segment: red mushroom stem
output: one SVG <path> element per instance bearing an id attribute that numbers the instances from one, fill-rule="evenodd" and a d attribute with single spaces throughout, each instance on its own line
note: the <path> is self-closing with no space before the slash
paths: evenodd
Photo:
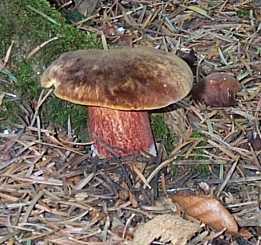
<path id="1" fill-rule="evenodd" d="M 98 107 L 88 107 L 89 126 L 89 130 L 92 140 L 94 140 L 95 153 L 99 156 L 110 158 L 113 156 L 126 156 L 143 152 L 147 152 L 153 155 L 156 155 L 156 149 L 150 125 L 148 112 L 144 111 L 124 111 Z"/>

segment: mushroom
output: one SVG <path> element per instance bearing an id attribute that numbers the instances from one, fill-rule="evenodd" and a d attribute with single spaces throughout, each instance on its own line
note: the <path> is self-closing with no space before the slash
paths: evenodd
<path id="1" fill-rule="evenodd" d="M 215 107 L 221 107 L 232 106 L 235 102 L 236 93 L 240 91 L 240 86 L 239 82 L 235 78 L 233 74 L 228 72 L 213 72 L 207 76 L 201 81 L 193 87 L 192 92 L 192 96 L 194 100 L 198 100 L 205 103 L 207 105 Z"/>
<path id="2" fill-rule="evenodd" d="M 173 54 L 168 54 L 162 51 L 150 48 L 120 48 L 107 51 L 101 50 L 81 50 L 64 53 L 46 69 L 41 78 L 41 85 L 46 88 L 55 87 L 54 93 L 57 97 L 74 103 L 88 106 L 89 133 L 94 143 L 94 152 L 101 157 L 110 158 L 113 156 L 124 156 L 144 152 L 148 152 L 153 155 L 157 154 L 152 132 L 150 126 L 149 115 L 147 111 L 165 107 L 182 99 L 189 93 L 192 87 L 193 76 L 191 70 L 184 61 Z"/>

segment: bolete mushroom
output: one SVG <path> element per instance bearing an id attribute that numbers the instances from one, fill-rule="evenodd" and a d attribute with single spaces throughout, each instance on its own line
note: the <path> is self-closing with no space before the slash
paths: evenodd
<path id="1" fill-rule="evenodd" d="M 43 74 L 41 78 L 41 85 L 46 88 L 55 87 L 54 94 L 60 98 L 74 103 L 88 106 L 89 132 L 94 144 L 95 151 L 99 156 L 107 158 L 114 156 L 125 156 L 146 151 L 156 156 L 156 149 L 149 121 L 148 111 L 154 109 L 162 108 L 178 101 L 185 97 L 190 91 L 192 87 L 193 76 L 191 70 L 184 61 L 173 54 L 168 54 L 162 51 L 150 48 L 122 48 L 120 49 L 112 49 L 108 51 L 100 50 L 82 50 L 65 53 L 52 63 Z"/>
<path id="2" fill-rule="evenodd" d="M 192 92 L 192 99 L 200 101 L 208 105 L 214 107 L 225 107 L 234 105 L 237 92 L 240 90 L 240 85 L 238 81 L 232 73 L 226 72 L 213 72 L 208 75 L 201 81 L 193 87 Z"/>

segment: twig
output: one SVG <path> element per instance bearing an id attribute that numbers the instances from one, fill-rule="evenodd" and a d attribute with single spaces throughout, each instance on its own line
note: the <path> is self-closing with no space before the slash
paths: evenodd
<path id="1" fill-rule="evenodd" d="M 224 189 L 226 186 L 228 182 L 231 178 L 237 166 L 239 160 L 239 156 L 235 161 L 232 166 L 228 172 L 226 177 L 224 181 L 220 187 L 217 193 L 217 197 L 219 197 L 221 193 Z"/>
<path id="2" fill-rule="evenodd" d="M 22 219 L 22 223 L 26 223 L 34 207 L 39 200 L 43 196 L 44 192 L 42 191 L 41 191 L 36 195 L 35 196 L 31 202 L 30 206 L 28 207 L 27 208 L 26 212 L 23 217 Z"/>
<path id="3" fill-rule="evenodd" d="M 30 5 L 27 5 L 28 8 L 34 12 L 38 14 L 49 21 L 50 22 L 58 26 L 61 26 L 61 24 L 56 21 L 52 18 L 40 11 L 36 9 Z"/>
<path id="4" fill-rule="evenodd" d="M 48 97 L 52 92 L 53 91 L 51 88 L 50 91 L 49 89 L 45 95 L 44 94 L 44 90 L 42 90 L 38 100 L 37 106 L 36 106 L 34 115 L 33 116 L 30 126 L 33 127 L 34 124 L 39 112 L 39 110 L 42 105 Z"/>
<path id="5" fill-rule="evenodd" d="M 59 39 L 59 37 L 54 37 L 46 41 L 39 45 L 31 51 L 30 52 L 27 56 L 26 59 L 29 59 L 42 49 L 44 47 L 50 43 L 54 41 Z"/>

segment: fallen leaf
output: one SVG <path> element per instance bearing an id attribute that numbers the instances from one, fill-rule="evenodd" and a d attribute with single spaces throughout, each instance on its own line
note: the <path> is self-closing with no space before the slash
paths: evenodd
<path id="1" fill-rule="evenodd" d="M 167 242 L 171 241 L 173 245 L 180 245 L 187 244 L 187 241 L 200 229 L 200 225 L 189 221 L 185 220 L 177 215 L 164 214 L 166 215 L 159 215 L 154 218 L 146 223 L 138 227 L 134 234 L 134 239 L 132 243 L 134 245 L 147 245 L 151 244 L 154 240 L 158 239 L 162 242 Z"/>
<path id="2" fill-rule="evenodd" d="M 228 233 L 234 234 L 238 233 L 238 226 L 234 218 L 224 206 L 216 199 L 209 196 L 203 195 L 199 196 L 192 194 L 188 193 L 180 192 L 171 197 L 172 201 L 176 203 L 183 209 L 185 213 L 192 217 L 197 219 L 213 228 L 218 231 L 220 231 L 225 228 Z"/>

